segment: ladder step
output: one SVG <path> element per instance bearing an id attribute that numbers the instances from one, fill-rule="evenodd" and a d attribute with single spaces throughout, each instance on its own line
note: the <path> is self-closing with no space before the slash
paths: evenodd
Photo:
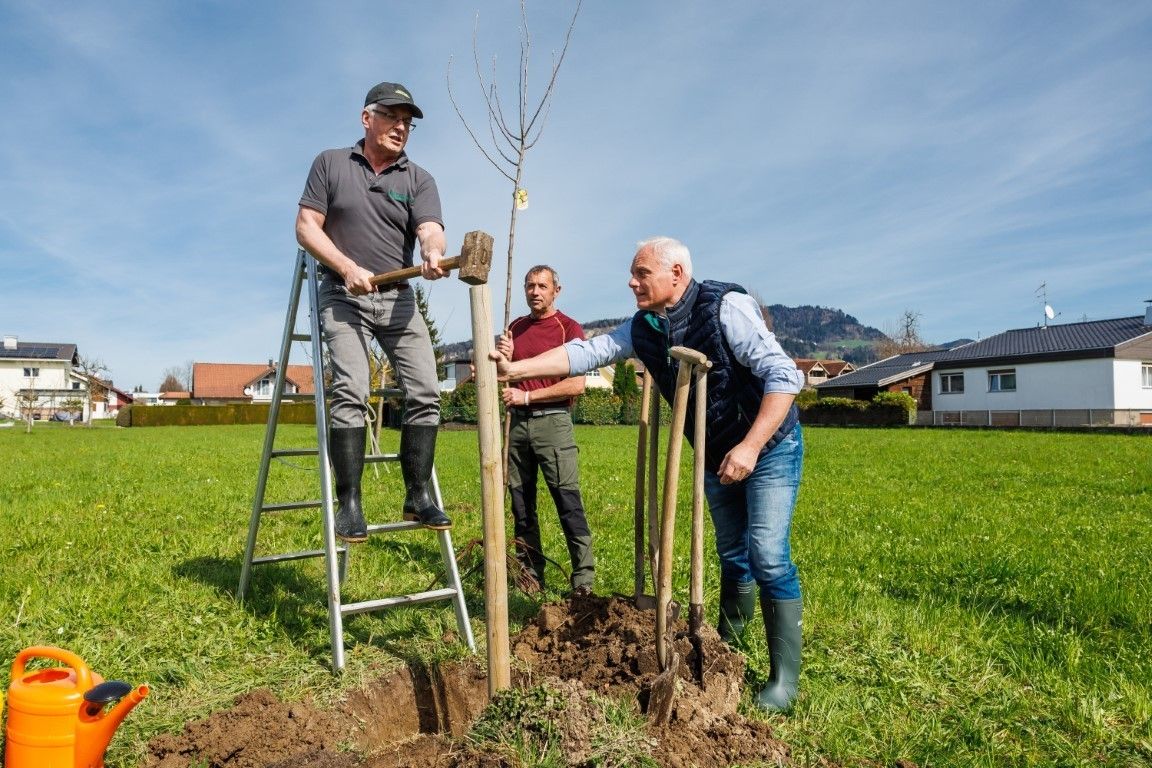
<path id="1" fill-rule="evenodd" d="M 319 450 L 315 448 L 292 448 L 288 449 L 276 449 L 270 452 L 270 457 L 307 456 L 318 456 Z M 401 456 L 397 453 L 383 453 L 381 454 L 366 454 L 364 458 L 366 463 L 376 463 L 394 461 L 398 461 Z"/>
<path id="2" fill-rule="evenodd" d="M 281 398 L 282 401 L 295 402 L 307 402 L 315 400 L 315 393 L 282 393 Z"/>
<path id="3" fill-rule="evenodd" d="M 303 551 L 255 557 L 251 560 L 252 564 L 257 564 L 275 562 L 282 562 L 312 558 L 323 557 L 327 554 L 324 550 L 309 550 Z M 342 554 L 346 553 L 346 548 L 339 545 L 336 549 L 337 553 Z"/>
<path id="4" fill-rule="evenodd" d="M 290 338 L 293 341 L 311 341 L 311 334 L 291 334 Z"/>
<path id="5" fill-rule="evenodd" d="M 400 605 L 410 605 L 452 598 L 458 593 L 454 588 L 443 588 L 412 594 L 346 604 L 340 607 L 340 614 L 349 615 L 378 610 Z"/>
<path id="6" fill-rule="evenodd" d="M 378 388 L 370 391 L 370 396 L 385 397 L 401 397 L 403 394 L 403 390 L 398 388 Z"/>
<path id="7" fill-rule="evenodd" d="M 319 508 L 322 504 L 322 500 L 313 500 L 311 501 L 304 501 L 273 504 L 268 504 L 261 507 L 262 512 L 279 512 L 300 509 Z"/>
<path id="8" fill-rule="evenodd" d="M 367 529 L 369 534 L 393 532 L 419 529 L 423 529 L 421 523 L 413 521 L 401 521 L 397 522 L 378 524 L 368 524 Z"/>

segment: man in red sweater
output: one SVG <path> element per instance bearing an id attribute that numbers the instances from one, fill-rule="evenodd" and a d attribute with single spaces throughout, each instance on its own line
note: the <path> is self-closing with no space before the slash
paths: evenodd
<path id="1" fill-rule="evenodd" d="M 518 559 L 544 587 L 545 558 L 543 554 L 537 510 L 537 470 L 541 471 L 554 502 L 566 540 L 572 567 L 570 582 L 573 594 L 591 594 L 594 578 L 594 562 L 591 537 L 580 492 L 578 454 L 571 417 L 573 400 L 585 390 L 584 376 L 565 378 L 523 380 L 501 392 L 510 417 L 508 482 L 511 496 Z M 585 338 L 582 326 L 553 306 L 561 288 L 555 270 L 543 264 L 530 268 L 523 283 L 530 314 L 516 319 L 498 343 L 499 350 L 512 360 L 529 358 L 573 340 Z"/>

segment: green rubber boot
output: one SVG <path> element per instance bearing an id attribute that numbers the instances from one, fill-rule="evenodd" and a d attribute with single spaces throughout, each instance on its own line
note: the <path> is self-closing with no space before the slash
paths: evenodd
<path id="1" fill-rule="evenodd" d="M 767 686 L 756 696 L 756 703 L 761 709 L 771 712 L 782 712 L 791 709 L 798 692 L 798 681 L 801 665 L 802 639 L 802 599 L 776 600 L 761 596 L 760 601 L 765 627 L 770 659 L 770 673 Z"/>
<path id="2" fill-rule="evenodd" d="M 743 636 L 746 622 L 753 617 L 757 598 L 757 585 L 755 581 L 743 582 L 722 578 L 720 584 L 718 632 L 722 640 L 733 647 Z"/>

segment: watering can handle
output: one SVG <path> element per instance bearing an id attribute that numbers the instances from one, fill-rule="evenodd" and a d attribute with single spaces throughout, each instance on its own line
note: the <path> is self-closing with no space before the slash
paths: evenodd
<path id="1" fill-rule="evenodd" d="M 16 680 L 24 675 L 26 663 L 31 658 L 48 658 L 65 664 L 75 671 L 77 679 L 77 687 L 81 690 L 86 690 L 92 687 L 92 674 L 90 669 L 87 665 L 79 656 L 67 650 L 51 646 L 31 646 L 19 652 L 12 663 L 11 679 Z"/>
<path id="2" fill-rule="evenodd" d="M 101 683 L 86 691 L 83 696 L 86 702 L 103 705 L 118 701 L 133 690 L 133 686 L 123 681 L 114 680 Z"/>

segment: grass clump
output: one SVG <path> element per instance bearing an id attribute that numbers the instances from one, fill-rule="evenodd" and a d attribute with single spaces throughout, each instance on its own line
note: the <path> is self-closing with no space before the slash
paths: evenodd
<path id="1" fill-rule="evenodd" d="M 577 683 L 553 680 L 525 689 L 509 690 L 498 692 L 467 735 L 468 748 L 474 753 L 498 759 L 501 765 L 551 768 L 659 768 L 651 754 L 652 742 L 643 734 L 644 722 L 630 705 L 593 694 Z"/>

